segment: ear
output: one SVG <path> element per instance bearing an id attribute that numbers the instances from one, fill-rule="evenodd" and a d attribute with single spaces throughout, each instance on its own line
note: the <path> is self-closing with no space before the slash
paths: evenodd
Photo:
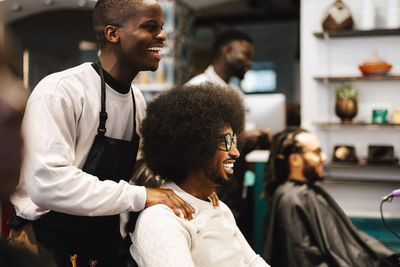
<path id="1" fill-rule="evenodd" d="M 222 47 L 222 54 L 227 55 L 225 56 L 229 56 L 232 50 L 232 46 L 229 44 L 228 44 Z"/>
<path id="2" fill-rule="evenodd" d="M 104 33 L 107 40 L 112 43 L 116 43 L 118 42 L 120 37 L 119 33 L 119 29 L 121 29 L 117 26 L 111 25 L 107 25 L 104 29 Z"/>
<path id="3" fill-rule="evenodd" d="M 226 61 L 227 62 L 231 62 L 232 60 L 232 46 L 229 44 L 222 47 L 222 54 Z"/>
<path id="4" fill-rule="evenodd" d="M 297 166 L 297 168 L 302 166 L 303 162 L 303 160 L 301 156 L 300 155 L 300 154 L 295 153 L 290 155 L 288 160 L 289 166 L 296 168 Z"/>

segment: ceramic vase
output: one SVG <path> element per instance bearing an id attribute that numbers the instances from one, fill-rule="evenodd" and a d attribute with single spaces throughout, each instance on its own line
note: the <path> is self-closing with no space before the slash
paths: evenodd
<path id="1" fill-rule="evenodd" d="M 337 116 L 341 119 L 342 123 L 350 123 L 352 120 L 356 115 L 358 111 L 358 107 L 357 102 L 355 99 L 349 98 L 341 98 L 343 99 L 338 99 L 336 100 L 335 111 Z"/>
<path id="2" fill-rule="evenodd" d="M 387 4 L 386 17 L 386 28 L 393 29 L 400 28 L 400 0 L 389 0 Z"/>
<path id="3" fill-rule="evenodd" d="M 350 10 L 347 5 L 346 5 L 341 1 L 343 0 L 336 0 L 327 10 L 325 13 L 322 23 L 322 28 L 323 26 L 324 31 L 345 30 L 352 29 L 353 25 L 353 19 Z"/>
<path id="4" fill-rule="evenodd" d="M 358 26 L 358 29 L 363 30 L 372 30 L 376 28 L 376 8 L 374 3 L 373 0 L 362 0 L 360 16 L 360 22 Z"/>

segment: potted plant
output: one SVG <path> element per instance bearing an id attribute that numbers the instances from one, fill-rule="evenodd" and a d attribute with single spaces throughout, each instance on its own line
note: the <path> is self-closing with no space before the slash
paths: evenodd
<path id="1" fill-rule="evenodd" d="M 353 87 L 350 85 L 344 85 L 336 89 L 336 100 L 335 111 L 337 116 L 341 119 L 343 123 L 350 123 L 352 119 L 356 116 L 358 109 L 357 102 L 358 94 L 358 90 Z"/>

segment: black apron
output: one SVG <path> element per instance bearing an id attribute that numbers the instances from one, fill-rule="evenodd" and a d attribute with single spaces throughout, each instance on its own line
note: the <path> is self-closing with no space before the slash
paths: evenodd
<path id="1" fill-rule="evenodd" d="M 77 254 L 77 266 L 115 267 L 126 266 L 125 251 L 120 231 L 119 215 L 90 217 L 82 216 L 75 216 L 53 211 L 52 211 L 33 222 L 35 233 L 38 243 L 51 253 L 59 266 L 72 266 L 71 261 L 71 256 Z M 117 182 L 122 179 L 127 180 L 131 177 L 138 150 L 140 137 L 136 134 L 136 109 L 135 100 L 132 92 L 134 112 L 133 117 L 134 122 L 133 127 L 133 136 L 131 141 L 120 140 L 105 136 L 106 130 L 105 126 L 107 118 L 106 107 L 105 103 L 106 99 L 104 75 L 100 62 L 97 62 L 99 72 L 101 79 L 101 104 L 100 121 L 97 134 L 92 145 L 85 163 L 82 170 L 96 176 L 101 180 L 112 180 Z"/>

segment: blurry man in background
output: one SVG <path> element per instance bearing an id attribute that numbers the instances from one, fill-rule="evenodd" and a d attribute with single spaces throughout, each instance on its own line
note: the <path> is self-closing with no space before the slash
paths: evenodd
<path id="1" fill-rule="evenodd" d="M 268 211 L 264 225 L 263 242 L 263 257 L 273 266 L 287 267 L 304 266 L 367 266 L 371 267 L 386 266 L 399 266 L 399 255 L 387 248 L 374 238 L 358 230 L 335 201 L 318 183 L 324 178 L 323 163 L 327 160 L 326 156 L 321 150 L 321 146 L 317 136 L 300 128 L 288 128 L 274 136 L 271 148 L 271 153 L 266 168 L 265 187 L 268 204 Z"/>
<path id="2" fill-rule="evenodd" d="M 254 50 L 253 42 L 250 36 L 238 30 L 227 30 L 216 36 L 213 46 L 214 58 L 213 62 L 203 73 L 196 76 L 189 81 L 189 83 L 198 84 L 207 81 L 216 83 L 222 86 L 227 86 L 235 90 L 240 94 L 244 94 L 238 86 L 230 81 L 232 77 L 236 77 L 241 80 L 244 78 L 245 74 L 252 66 Z"/>

